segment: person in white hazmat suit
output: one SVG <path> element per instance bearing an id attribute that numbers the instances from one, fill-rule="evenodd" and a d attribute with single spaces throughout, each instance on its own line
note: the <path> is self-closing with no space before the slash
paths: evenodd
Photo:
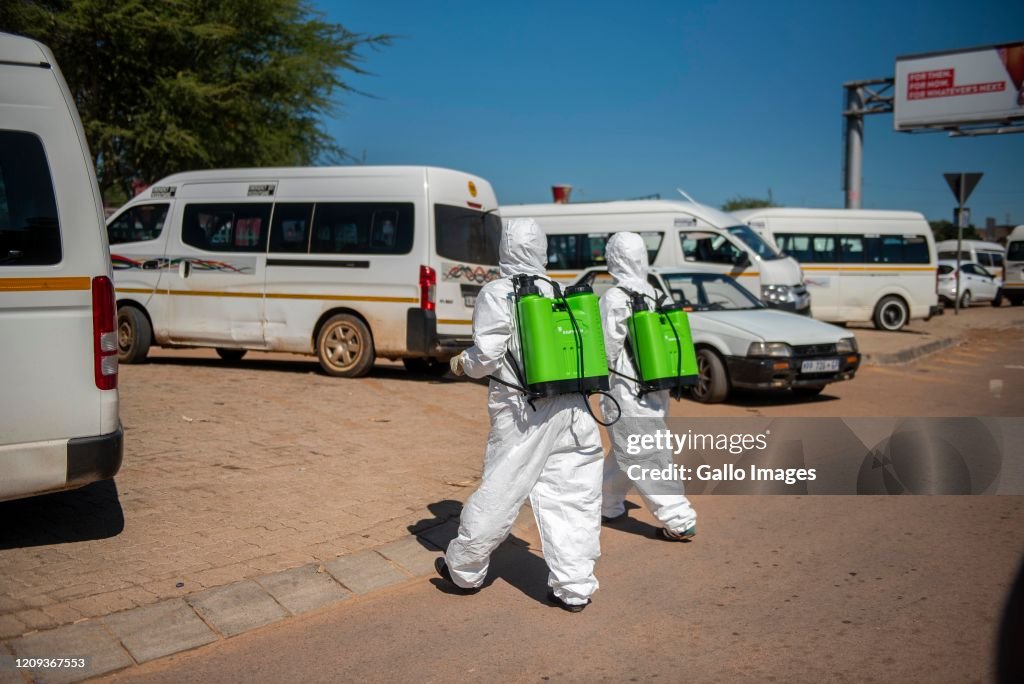
<path id="1" fill-rule="evenodd" d="M 465 593 L 473 593 L 485 582 L 490 556 L 509 533 L 521 507 L 529 496 L 541 538 L 543 555 L 549 568 L 549 602 L 572 612 L 581 612 L 599 586 L 593 568 L 600 553 L 599 540 L 603 451 L 598 428 L 579 393 L 534 399 L 532 408 L 523 393 L 493 380 L 489 383 L 488 404 L 490 431 L 485 450 L 483 472 L 479 488 L 469 497 L 462 511 L 458 534 L 435 564 L 438 573 Z M 492 375 L 508 383 L 519 384 L 510 357 L 522 364 L 515 322 L 512 276 L 518 274 L 544 275 L 547 258 L 547 238 L 533 219 L 513 219 L 504 227 L 499 248 L 500 278 L 486 284 L 479 293 L 473 316 L 473 345 L 450 361 L 454 374 L 480 378 Z M 546 297 L 553 291 L 547 282 L 536 281 Z"/>
<path id="2" fill-rule="evenodd" d="M 672 452 L 668 449 L 646 449 L 637 454 L 627 452 L 627 439 L 632 434 L 653 434 L 657 430 L 668 429 L 664 421 L 668 411 L 669 389 L 649 392 L 638 398 L 638 384 L 629 378 L 637 378 L 637 372 L 625 348 L 628 336 L 627 321 L 633 313 L 629 291 L 644 294 L 649 309 L 653 307 L 656 291 L 648 282 L 648 252 L 643 239 L 635 233 L 621 232 L 613 235 L 606 244 L 606 264 L 616 284 L 602 295 L 600 302 L 606 352 L 610 374 L 610 394 L 617 403 L 617 408 L 607 397 L 602 396 L 602 410 L 607 417 L 621 411 L 619 420 L 608 428 L 611 447 L 605 462 L 602 510 L 604 523 L 613 523 L 626 517 L 625 496 L 634 484 L 647 507 L 663 526 L 660 533 L 666 540 L 685 541 L 695 536 L 697 514 L 684 494 L 682 485 L 647 478 L 634 481 L 627 476 L 627 468 L 636 463 L 645 471 L 665 469 L 672 464 Z M 666 491 L 669 486 L 678 486 L 678 493 Z"/>

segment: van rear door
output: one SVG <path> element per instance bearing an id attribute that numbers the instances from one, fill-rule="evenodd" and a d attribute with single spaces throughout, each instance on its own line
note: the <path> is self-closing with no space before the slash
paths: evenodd
<path id="1" fill-rule="evenodd" d="M 433 205 L 436 253 L 439 267 L 436 276 L 436 310 L 438 335 L 469 338 L 472 331 L 472 315 L 478 293 L 484 284 L 499 277 L 498 260 L 498 249 L 501 233 L 501 221 L 495 213 L 447 204 L 437 203 Z"/>

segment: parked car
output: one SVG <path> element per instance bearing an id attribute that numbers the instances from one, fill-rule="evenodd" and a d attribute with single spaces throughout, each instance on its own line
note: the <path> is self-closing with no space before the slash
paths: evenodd
<path id="1" fill-rule="evenodd" d="M 697 354 L 699 377 L 691 397 L 702 403 L 723 402 L 734 388 L 790 390 L 799 395 L 810 396 L 819 394 L 828 383 L 853 379 L 861 360 L 855 337 L 845 329 L 804 316 L 767 307 L 734 279 L 725 274 L 691 269 L 654 267 L 650 275 L 650 283 L 688 311 L 691 330 Z M 577 282 L 590 284 L 598 296 L 614 285 L 606 268 L 594 267 L 585 271 Z"/>
<path id="2" fill-rule="evenodd" d="M 999 306 L 1002 301 L 1002 279 L 994 275 L 979 263 L 962 261 L 960 269 L 960 289 L 962 293 L 959 298 L 961 308 L 967 308 L 974 302 L 991 302 L 993 306 Z M 940 260 L 938 264 L 938 294 L 947 304 L 952 305 L 957 299 L 956 260 Z"/>
<path id="3" fill-rule="evenodd" d="M 961 262 L 972 261 L 995 273 L 1001 273 L 1005 263 L 1005 247 L 997 243 L 978 240 L 962 240 L 961 245 Z M 939 260 L 946 260 L 955 261 L 957 254 L 957 240 L 945 240 L 936 243 L 937 256 Z"/>
<path id="4" fill-rule="evenodd" d="M 51 52 L 43 45 L 26 38 L 0 33 L 0 336 L 3 352 L 0 356 L 0 501 L 78 487 L 115 476 L 122 462 L 122 428 L 119 421 L 118 372 L 113 284 L 99 191 L 81 122 L 72 97 Z"/>
<path id="5" fill-rule="evenodd" d="M 803 273 L 795 260 L 783 255 L 735 216 L 695 202 L 670 200 L 629 200 L 562 204 L 504 205 L 499 208 L 503 219 L 529 217 L 537 220 L 548 237 L 548 276 L 555 280 L 568 283 L 578 278 L 582 268 L 603 266 L 605 245 L 613 233 L 625 231 L 636 232 L 646 241 L 650 264 L 666 267 L 679 266 L 723 273 L 739 279 L 769 307 L 806 314 L 810 312 L 811 300 L 804 285 Z"/>
<path id="6" fill-rule="evenodd" d="M 804 272 L 807 289 L 811 296 L 811 315 L 816 319 L 829 322 L 873 322 L 877 329 L 892 331 L 900 330 L 914 319 L 927 319 L 941 313 L 935 290 L 936 253 L 931 229 L 922 214 L 916 212 L 842 209 L 818 209 L 774 207 L 733 212 L 766 239 L 770 239 L 785 254 L 796 259 Z"/>
<path id="7" fill-rule="evenodd" d="M 355 166 L 344 167 L 231 169 L 185 172 L 164 178 L 126 203 L 107 223 L 117 289 L 119 354 L 122 363 L 143 362 L 151 344 L 167 347 L 213 347 L 224 360 L 238 361 L 251 349 L 316 355 L 325 373 L 356 378 L 370 372 L 376 358 L 402 359 L 411 372 L 447 373 L 449 358 L 471 344 L 472 308 L 481 286 L 498 276 L 498 244 L 501 230 L 495 194 L 486 180 L 467 173 L 432 167 Z"/>

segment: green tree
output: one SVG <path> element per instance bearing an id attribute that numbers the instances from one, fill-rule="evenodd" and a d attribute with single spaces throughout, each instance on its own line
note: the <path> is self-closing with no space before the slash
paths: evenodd
<path id="1" fill-rule="evenodd" d="M 956 239 L 958 231 L 957 226 L 947 220 L 929 221 L 935 241 Z M 981 238 L 973 224 L 963 229 L 963 240 L 971 239 L 977 240 Z"/>
<path id="2" fill-rule="evenodd" d="M 722 211 L 729 212 L 736 210 L 769 207 L 773 207 L 777 206 L 773 201 L 769 191 L 769 197 L 764 199 L 738 195 L 726 201 L 722 206 Z"/>
<path id="3" fill-rule="evenodd" d="M 324 132 L 323 119 L 336 109 L 336 94 L 357 92 L 343 78 L 363 72 L 361 50 L 387 45 L 392 36 L 357 34 L 324 19 L 301 0 L 9 0 L 0 4 L 0 29 L 36 38 L 53 49 L 78 106 L 105 199 L 116 202 L 131 197 L 133 182 L 150 183 L 169 173 L 193 169 L 248 166 L 301 165 L 344 158 L 344 151 Z"/>

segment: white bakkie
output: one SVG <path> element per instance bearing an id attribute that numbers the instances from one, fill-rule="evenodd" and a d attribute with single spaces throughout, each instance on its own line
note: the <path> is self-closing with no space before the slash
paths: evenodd
<path id="1" fill-rule="evenodd" d="M 768 306 L 808 314 L 811 303 L 803 282 L 803 273 L 795 260 L 783 255 L 735 216 L 695 202 L 668 200 L 630 200 L 622 201 L 521 205 L 503 205 L 500 210 L 503 218 L 531 217 L 536 219 L 548 236 L 548 272 L 553 279 L 568 282 L 575 280 L 584 268 L 604 265 L 605 245 L 612 233 L 626 231 L 638 233 L 647 243 L 649 260 L 652 266 L 693 266 L 715 271 L 738 279 Z"/>
<path id="2" fill-rule="evenodd" d="M 114 300 L 100 195 L 81 123 L 71 95 L 51 52 L 44 46 L 28 39 L 0 33 L 0 340 L 0 501 L 70 488 L 115 476 L 122 462 L 122 430 L 119 422 Z"/>
<path id="3" fill-rule="evenodd" d="M 402 359 L 411 371 L 445 373 L 448 359 L 471 344 L 472 308 L 481 286 L 498 275 L 497 252 L 500 230 L 495 194 L 487 181 L 468 173 L 432 167 L 347 167 L 238 169 L 180 173 L 161 179 L 129 202 L 107 221 L 118 299 L 119 352 L 123 363 L 142 361 L 151 344 L 169 347 L 213 347 L 226 360 L 238 360 L 249 350 L 280 351 L 316 355 L 326 373 L 350 378 L 368 373 L 376 358 Z"/>

